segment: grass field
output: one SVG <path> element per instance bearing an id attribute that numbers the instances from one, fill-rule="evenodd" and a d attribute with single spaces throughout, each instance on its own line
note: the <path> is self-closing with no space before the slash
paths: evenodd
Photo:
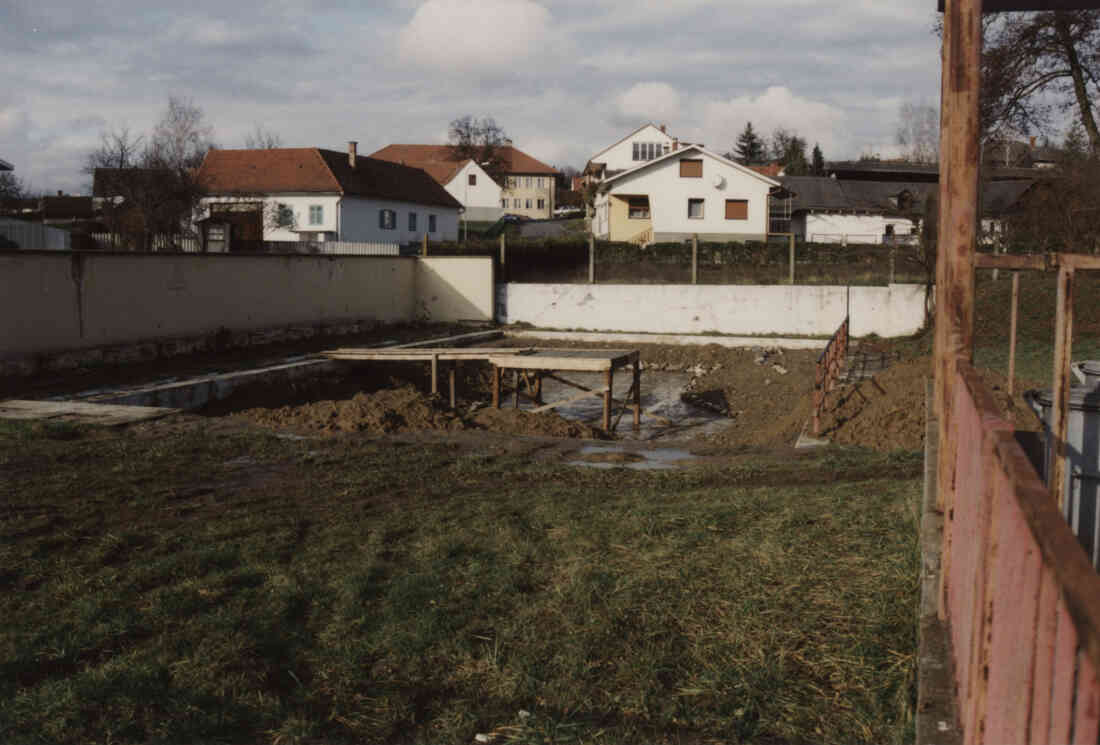
<path id="1" fill-rule="evenodd" d="M 747 453 L 720 464 L 673 473 L 583 469 L 538 461 L 539 444 L 506 437 L 456 440 L 283 439 L 212 420 L 183 420 L 111 432 L 0 423 L 0 742 L 101 743 L 469 743 L 480 732 L 514 743 L 900 742 L 911 740 L 919 560 L 915 523 L 921 458 L 916 454 L 879 455 L 836 449 L 805 455 Z"/>

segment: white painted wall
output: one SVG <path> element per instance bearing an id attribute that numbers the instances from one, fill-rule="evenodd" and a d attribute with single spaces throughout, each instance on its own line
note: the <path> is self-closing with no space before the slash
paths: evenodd
<path id="1" fill-rule="evenodd" d="M 341 197 L 337 195 L 315 194 L 283 194 L 272 196 L 240 197 L 217 196 L 200 199 L 200 213 L 213 204 L 252 203 L 262 201 L 264 205 L 264 241 L 299 241 L 299 231 L 322 231 L 332 233 L 332 239 L 338 231 L 338 207 Z M 284 204 L 291 208 L 294 218 L 293 226 L 298 230 L 274 227 L 274 214 L 279 204 Z M 322 206 L 322 223 L 316 226 L 309 223 L 309 207 L 315 205 Z M 345 238 L 342 240 L 358 240 Z"/>
<path id="2" fill-rule="evenodd" d="M 495 290 L 493 276 L 493 261 L 491 257 L 421 257 L 416 260 L 415 291 L 417 300 L 415 314 L 417 320 L 438 321 L 493 321 Z"/>
<path id="3" fill-rule="evenodd" d="M 915 222 L 906 218 L 888 217 L 877 215 L 850 215 L 823 213 L 809 213 L 795 217 L 793 231 L 803 236 L 806 241 L 830 243 L 878 244 L 883 242 L 887 225 L 893 225 L 895 235 L 900 236 L 908 235 L 916 230 Z"/>
<path id="4" fill-rule="evenodd" d="M 831 336 L 843 320 L 850 303 L 852 335 L 861 336 L 874 333 L 887 338 L 917 333 L 924 320 L 925 286 L 892 284 L 886 287 L 701 285 L 604 285 L 508 283 L 497 286 L 497 320 L 502 323 L 529 323 L 540 328 L 687 334 L 714 332 L 726 334 L 762 335 L 767 334 Z"/>
<path id="5" fill-rule="evenodd" d="M 409 243 L 419 241 L 425 233 L 429 232 L 429 215 L 437 215 L 436 233 L 429 233 L 431 240 L 458 240 L 459 214 L 458 209 L 355 197 L 344 197 L 341 203 L 340 223 L 342 240 Z M 395 230 L 380 229 L 380 213 L 381 209 L 393 209 L 396 213 Z M 409 230 L 409 213 L 417 214 L 416 230 Z"/>
<path id="6" fill-rule="evenodd" d="M 648 195 L 654 233 L 692 233 L 726 234 L 733 236 L 766 236 L 768 229 L 768 195 L 771 185 L 755 173 L 697 150 L 685 149 L 682 158 L 701 159 L 703 163 L 703 178 L 684 178 L 680 176 L 680 157 L 673 156 L 633 174 L 626 175 L 610 184 L 609 192 L 614 195 Z M 748 199 L 748 220 L 725 220 L 725 203 L 726 199 Z M 704 198 L 704 215 L 702 219 L 688 218 L 688 198 Z M 716 179 L 721 179 L 721 185 L 715 186 Z M 597 220 L 601 220 L 598 206 Z"/>
<path id="7" fill-rule="evenodd" d="M 501 186 L 492 180 L 490 176 L 475 161 L 469 160 L 444 188 L 457 200 L 467 208 L 493 208 L 500 209 L 501 191 Z M 468 182 L 470 175 L 475 175 L 477 184 L 471 187 Z"/>
<path id="8" fill-rule="evenodd" d="M 633 161 L 633 142 L 659 142 L 667 145 L 671 148 L 674 138 L 670 135 L 661 132 L 659 128 L 651 124 L 619 143 L 611 147 L 605 152 L 592 157 L 590 161 L 605 163 L 608 170 L 626 170 L 640 165 L 643 161 Z"/>

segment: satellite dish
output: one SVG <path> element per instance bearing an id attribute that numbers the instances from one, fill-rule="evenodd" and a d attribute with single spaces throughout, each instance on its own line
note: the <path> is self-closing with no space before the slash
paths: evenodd
<path id="1" fill-rule="evenodd" d="M 716 175 L 713 179 L 713 186 L 717 189 L 721 189 L 725 184 L 725 178 L 721 175 Z"/>

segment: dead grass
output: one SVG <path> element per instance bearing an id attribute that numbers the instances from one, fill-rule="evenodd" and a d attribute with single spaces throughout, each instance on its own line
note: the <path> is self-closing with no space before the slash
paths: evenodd
<path id="1" fill-rule="evenodd" d="M 799 459 L 757 453 L 728 468 L 666 473 L 592 470 L 534 463 L 540 443 L 501 439 L 501 448 L 475 440 L 371 440 L 356 436 L 296 441 L 200 422 L 148 424 L 118 432 L 48 431 L 10 424 L 0 427 L 0 616 L 0 741 L 73 743 L 206 742 L 346 742 L 469 743 L 476 733 L 496 733 L 500 742 L 896 742 L 911 738 L 918 559 L 914 518 L 920 459 L 837 450 Z"/>

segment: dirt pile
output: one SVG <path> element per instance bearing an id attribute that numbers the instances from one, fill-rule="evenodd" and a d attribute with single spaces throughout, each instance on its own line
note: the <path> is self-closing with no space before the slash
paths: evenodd
<path id="1" fill-rule="evenodd" d="M 372 434 L 388 434 L 418 431 L 453 431 L 480 429 L 509 434 L 591 439 L 603 436 L 601 432 L 583 423 L 569 421 L 552 412 L 534 414 L 520 410 L 502 409 L 483 409 L 464 414 L 450 411 L 441 399 L 424 394 L 411 384 L 369 392 L 358 392 L 346 399 L 329 399 L 276 407 L 260 406 L 239 411 L 236 415 L 265 427 L 302 432 L 333 434 L 349 432 L 362 432 Z"/>
<path id="2" fill-rule="evenodd" d="M 916 450 L 923 448 L 925 431 L 925 381 L 932 376 L 931 359 L 926 356 L 899 363 L 879 374 L 830 394 L 822 421 L 822 435 L 836 443 L 856 445 L 881 451 Z M 1006 376 L 994 371 L 981 370 L 982 378 L 992 391 L 1002 415 L 1015 421 L 1017 429 L 1032 431 L 1039 429 L 1039 421 L 1020 395 L 1008 396 Z M 805 408 L 812 406 L 808 397 Z"/>

